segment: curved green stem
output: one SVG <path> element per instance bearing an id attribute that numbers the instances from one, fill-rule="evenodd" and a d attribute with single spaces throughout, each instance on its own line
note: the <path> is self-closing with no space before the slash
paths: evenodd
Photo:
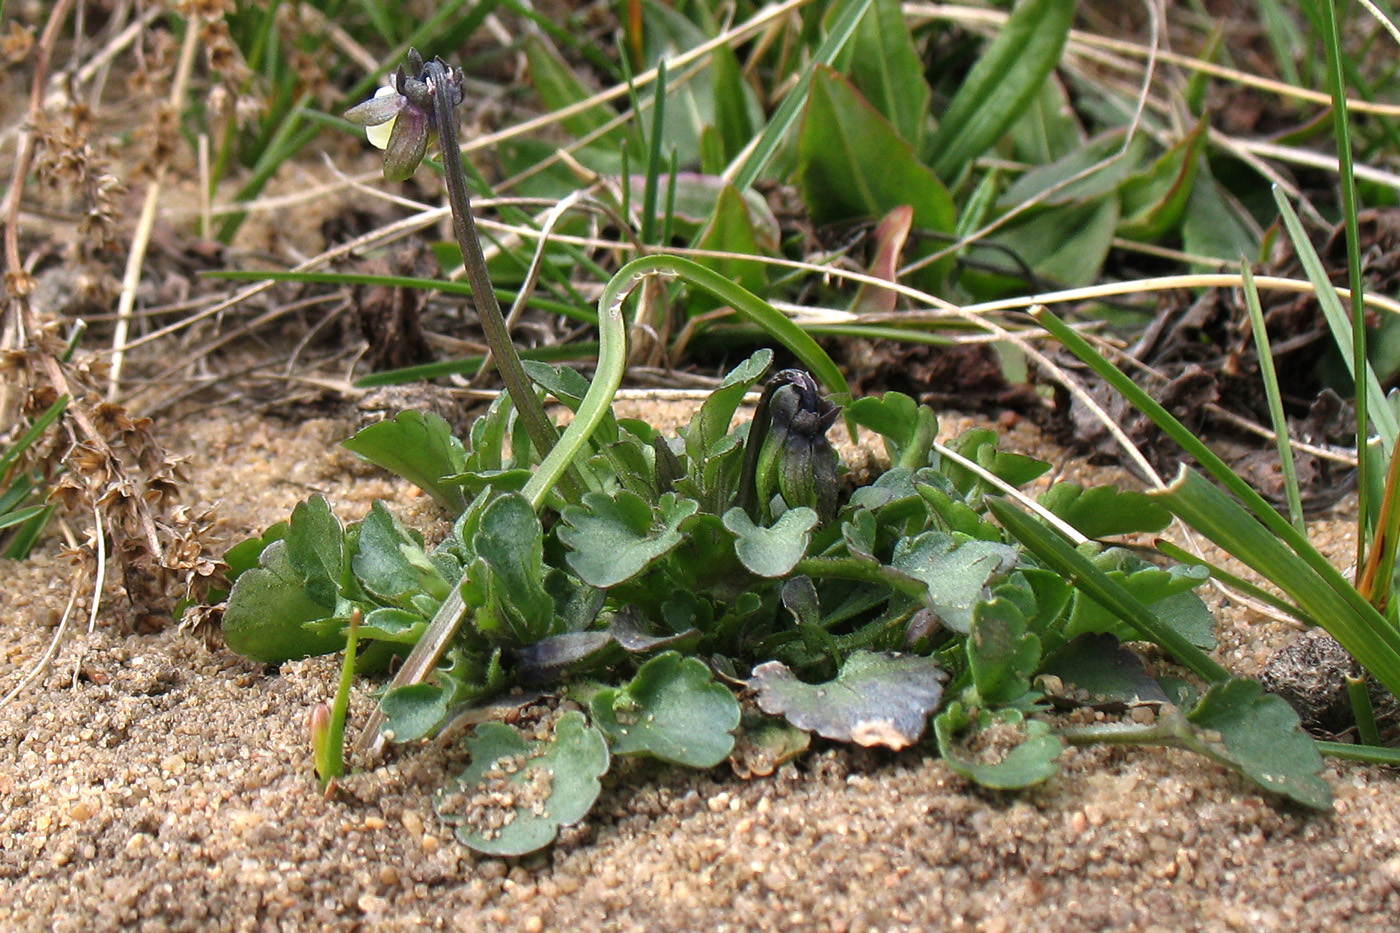
<path id="1" fill-rule="evenodd" d="M 620 281 L 647 274 L 666 273 L 673 274 L 706 291 L 752 321 L 794 354 L 811 373 L 835 396 L 838 404 L 844 404 L 851 396 L 849 385 L 832 359 L 808 333 L 769 303 L 711 269 L 689 259 L 668 255 L 654 255 L 633 260 L 620 269 L 610 282 L 608 289 L 614 289 Z"/>

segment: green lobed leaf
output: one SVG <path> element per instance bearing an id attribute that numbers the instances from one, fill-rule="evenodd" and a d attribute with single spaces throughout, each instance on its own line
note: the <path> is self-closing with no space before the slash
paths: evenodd
<path id="1" fill-rule="evenodd" d="M 520 494 L 505 494 L 492 501 L 483 512 L 473 542 L 476 552 L 490 569 L 488 595 L 495 613 L 508 621 L 517 637 L 527 643 L 552 633 L 555 620 L 555 600 L 544 588 L 543 531 L 534 507 Z"/>
<path id="2" fill-rule="evenodd" d="M 589 493 L 584 496 L 582 505 L 566 507 L 561 514 L 565 523 L 557 529 L 558 538 L 571 549 L 566 559 L 570 567 L 589 585 L 605 588 L 627 581 L 680 544 L 685 537 L 677 530 L 681 521 L 696 511 L 696 503 L 667 494 L 655 509 L 639 496 L 623 490 L 612 496 L 601 493 Z"/>
<path id="3" fill-rule="evenodd" d="M 435 799 L 435 807 L 445 822 L 455 825 L 457 838 L 475 851 L 494 856 L 518 856 L 537 851 L 553 842 L 560 828 L 582 821 L 601 791 L 600 777 L 608 770 L 610 758 L 605 738 L 577 711 L 567 711 L 558 718 L 550 738 L 532 741 L 510 726 L 496 722 L 482 723 L 465 742 L 473 760 L 464 772 L 440 791 Z"/>
<path id="4" fill-rule="evenodd" d="M 835 679 L 818 685 L 801 682 L 785 664 L 774 660 L 755 667 L 747 686 L 756 692 L 756 703 L 766 713 L 783 716 L 795 726 L 833 740 L 900 750 L 914 743 L 923 735 L 928 717 L 941 702 L 946 674 L 932 658 L 884 652 L 852 652 Z"/>
<path id="5" fill-rule="evenodd" d="M 642 755 L 696 768 L 710 768 L 727 759 L 734 747 L 734 731 L 740 722 L 740 708 L 731 691 L 715 681 L 709 668 L 697 659 L 670 650 L 647 661 L 628 684 L 620 688 L 606 688 L 596 693 L 589 704 L 593 721 L 610 740 L 614 755 Z"/>
<path id="6" fill-rule="evenodd" d="M 1267 789 L 1314 808 L 1330 810 L 1332 791 L 1320 775 L 1323 763 L 1315 743 L 1302 731 L 1297 713 L 1282 698 L 1264 693 L 1257 681 L 1234 679 L 1213 686 L 1186 717 L 1196 728 L 1220 734 L 1218 743 L 1213 736 L 1197 733 L 1213 750 L 1211 757 L 1223 756 L 1236 769 Z"/>
<path id="7" fill-rule="evenodd" d="M 1069 481 L 1055 484 L 1039 496 L 1037 501 L 1050 512 L 1061 518 L 1090 539 L 1140 532 L 1157 532 L 1166 528 L 1172 519 L 1171 512 L 1144 493 L 1132 490 L 1120 491 L 1116 485 L 1104 485 L 1085 488 Z"/>
<path id="8" fill-rule="evenodd" d="M 752 709 L 745 709 L 741 718 L 741 725 L 730 761 L 735 772 L 742 780 L 771 775 L 781 765 L 802 755 L 810 747 L 811 737 L 809 733 L 794 726 L 781 717 L 773 717 Z"/>
<path id="9" fill-rule="evenodd" d="M 771 366 L 773 355 L 770 349 L 761 349 L 725 375 L 720 385 L 711 392 L 691 420 L 685 431 L 686 449 L 692 459 L 701 460 L 726 436 L 735 413 L 747 392 L 765 376 Z"/>
<path id="10" fill-rule="evenodd" d="M 1064 747 L 1045 722 L 1026 718 L 1020 710 L 1006 709 L 995 711 L 979 710 L 974 717 L 959 702 L 955 702 L 934 719 L 934 727 L 941 755 L 955 772 L 982 786 L 995 789 L 1020 789 L 1032 786 L 1054 776 L 1059 770 L 1058 759 Z M 959 738 L 970 726 L 970 733 Z"/>
<path id="11" fill-rule="evenodd" d="M 1009 572 L 1016 564 L 1018 556 L 1015 548 L 998 542 L 964 539 L 939 531 L 929 531 L 912 538 L 903 538 L 897 544 L 890 563 L 893 568 L 924 583 L 927 588 L 927 606 L 953 631 L 965 634 L 970 631 L 974 606 L 984 598 L 989 584 Z"/>
<path id="12" fill-rule="evenodd" d="M 768 528 L 757 526 L 742 508 L 735 507 L 728 510 L 723 517 L 724 526 L 737 537 L 734 546 L 736 555 L 748 570 L 760 577 L 775 578 L 787 575 L 806 554 L 812 531 L 818 523 L 817 512 L 807 507 L 792 508 L 785 512 Z"/>
<path id="13" fill-rule="evenodd" d="M 1147 673 L 1140 658 L 1111 634 L 1085 634 L 1075 638 L 1045 660 L 1040 672 L 1057 678 L 1060 682 L 1056 689 L 1045 688 L 1054 698 L 1078 705 L 1099 708 L 1121 708 L 1151 703 L 1166 703 L 1170 699 L 1157 681 Z"/>
<path id="14" fill-rule="evenodd" d="M 1215 620 L 1200 598 L 1192 591 L 1210 578 L 1208 569 L 1201 566 L 1172 565 L 1166 570 L 1138 561 L 1122 549 L 1110 549 L 1093 559 L 1106 576 L 1148 609 L 1162 622 L 1197 647 L 1211 649 L 1215 648 Z M 1140 635 L 1114 613 L 1082 591 L 1076 597 L 1062 633 L 1068 638 L 1090 632 L 1106 632 L 1114 634 L 1122 640 L 1136 640 Z"/>
<path id="15" fill-rule="evenodd" d="M 222 624 L 227 645 L 240 654 L 266 664 L 337 651 L 345 644 L 338 622 L 333 631 L 317 633 L 303 628 L 304 624 L 338 617 L 340 581 L 345 571 L 344 530 L 323 496 L 316 495 L 295 507 L 285 539 L 272 541 L 259 556 L 259 566 L 242 572 L 234 583 Z"/>
<path id="16" fill-rule="evenodd" d="M 1031 678 L 1038 668 L 1041 658 L 1041 640 L 1029 631 L 1026 616 L 1016 604 L 1008 599 L 999 597 L 976 604 L 972 614 L 971 629 L 966 644 L 969 668 L 976 691 L 983 703 L 992 706 L 1011 705 L 1024 697 L 1031 690 Z"/>
<path id="17" fill-rule="evenodd" d="M 380 707 L 386 718 L 381 728 L 381 732 L 392 734 L 392 741 L 401 743 L 415 741 L 432 734 L 447 716 L 449 691 L 438 685 L 429 683 L 418 683 L 394 688 L 388 691 L 380 701 Z"/>
<path id="18" fill-rule="evenodd" d="M 452 587 L 421 546 L 421 540 L 390 513 L 382 501 L 374 501 L 369 514 L 359 525 L 358 545 L 352 561 L 354 573 L 366 592 L 381 600 L 403 608 L 418 609 L 420 601 L 414 597 L 426 596 L 438 604 L 445 598 Z"/>
<path id="19" fill-rule="evenodd" d="M 435 413 L 408 409 L 391 420 L 369 425 L 341 444 L 363 458 L 412 482 L 431 496 L 439 505 L 455 514 L 466 506 L 465 497 L 459 487 L 443 482 L 443 478 L 462 473 L 467 467 L 466 454 L 460 440 L 455 437 L 446 421 Z"/>

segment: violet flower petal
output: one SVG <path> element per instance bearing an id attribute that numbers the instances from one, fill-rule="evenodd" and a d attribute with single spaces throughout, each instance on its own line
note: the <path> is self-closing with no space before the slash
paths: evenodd
<path id="1" fill-rule="evenodd" d="M 429 121 L 427 113 L 417 107 L 409 106 L 401 110 L 386 148 L 383 168 L 384 176 L 388 181 L 403 181 L 410 177 L 420 164 L 426 152 L 429 134 Z"/>

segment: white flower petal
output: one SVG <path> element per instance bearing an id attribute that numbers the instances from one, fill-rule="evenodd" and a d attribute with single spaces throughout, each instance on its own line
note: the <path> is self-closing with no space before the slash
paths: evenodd
<path id="1" fill-rule="evenodd" d="M 387 122 L 365 128 L 366 136 L 370 144 L 381 150 L 387 148 L 393 129 L 397 121 L 397 116 Z"/>

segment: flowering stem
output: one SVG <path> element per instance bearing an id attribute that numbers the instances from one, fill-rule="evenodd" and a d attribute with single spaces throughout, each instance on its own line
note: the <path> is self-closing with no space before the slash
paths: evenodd
<path id="1" fill-rule="evenodd" d="M 524 423 L 528 435 L 539 456 L 544 458 L 559 440 L 559 433 L 547 414 L 526 373 L 513 343 L 489 276 L 476 228 L 458 146 L 457 117 L 451 94 L 436 91 L 446 87 L 450 79 L 446 68 L 437 60 L 425 65 L 425 77 L 432 88 L 436 120 L 454 229 L 462 254 L 467 279 L 488 346 L 499 370 L 506 390 Z"/>

